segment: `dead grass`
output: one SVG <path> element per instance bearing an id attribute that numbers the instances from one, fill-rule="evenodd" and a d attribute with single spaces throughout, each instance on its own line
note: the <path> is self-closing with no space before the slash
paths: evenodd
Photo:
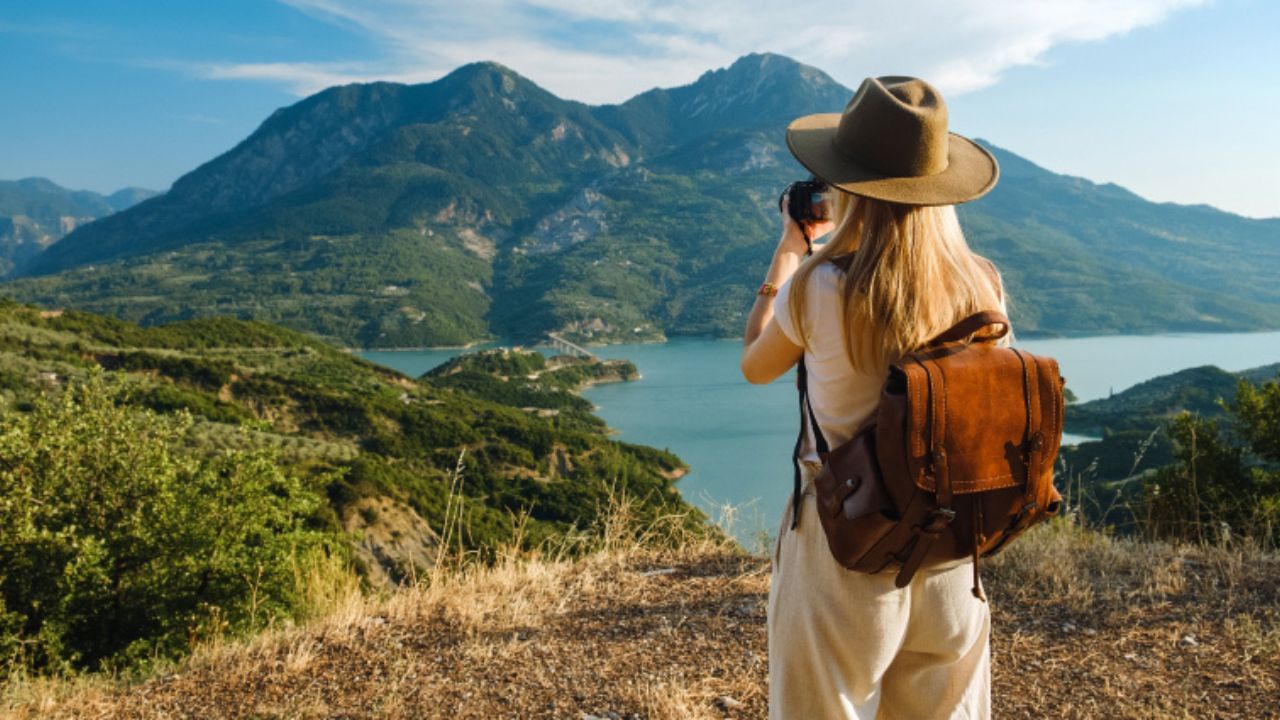
<path id="1" fill-rule="evenodd" d="M 1280 716 L 1280 556 L 1249 547 L 1197 548 L 1119 539 L 1059 522 L 1041 528 L 1033 537 L 1015 544 L 987 572 L 994 610 L 995 692 L 1004 716 L 1032 717 L 1052 707 L 1055 717 L 1255 718 Z"/>
<path id="2" fill-rule="evenodd" d="M 140 682 L 83 679 L 60 681 L 16 679 L 5 688 L 3 709 L 8 718 L 583 718 L 762 718 L 767 708 L 765 606 L 769 580 L 767 560 L 745 555 L 717 540 L 688 538 L 673 549 L 653 550 L 621 520 L 603 533 L 595 551 L 575 561 L 558 552 L 502 557 L 494 566 L 459 565 L 433 580 L 380 597 L 330 591 L 328 614 L 301 627 L 276 629 L 246 641 L 206 647 L 182 664 Z M 1280 558 L 1246 548 L 1196 549 L 1118 540 L 1061 522 L 1038 529 L 983 568 L 994 613 L 995 717 L 1128 718 L 1280 718 Z"/>

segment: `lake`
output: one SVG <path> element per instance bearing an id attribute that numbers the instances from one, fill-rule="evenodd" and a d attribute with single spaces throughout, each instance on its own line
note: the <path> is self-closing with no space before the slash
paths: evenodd
<path id="1" fill-rule="evenodd" d="M 739 375 L 740 341 L 680 337 L 664 344 L 616 345 L 592 349 L 603 358 L 626 358 L 635 363 L 642 376 L 639 381 L 595 386 L 584 392 L 622 441 L 670 449 L 692 468 L 678 484 L 686 498 L 723 522 L 738 538 L 753 546 L 761 531 L 773 532 L 791 487 L 790 454 L 798 427 L 794 378 L 789 374 L 768 386 L 750 386 Z M 1208 363 L 1233 372 L 1280 361 L 1280 332 L 1228 334 L 1175 334 L 1151 336 L 1113 336 L 1019 341 L 1018 347 L 1057 358 L 1068 385 L 1081 401 L 1105 397 L 1149 378 Z M 416 376 L 460 353 L 461 349 L 362 352 L 364 358 Z"/>

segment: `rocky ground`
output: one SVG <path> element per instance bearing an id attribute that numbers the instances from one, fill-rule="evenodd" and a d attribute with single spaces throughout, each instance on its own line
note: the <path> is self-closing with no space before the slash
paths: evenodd
<path id="1" fill-rule="evenodd" d="M 351 597 L 325 620 L 202 651 L 173 671 L 138 683 L 31 684 L 9 690 L 8 712 L 14 718 L 764 718 L 767 692 L 765 609 L 769 578 L 766 560 L 703 544 L 665 552 L 615 547 L 576 561 L 522 560 L 457 573 L 380 599 Z M 994 716 L 1000 718 L 1280 718 L 1280 557 L 1255 551 L 1187 548 L 1124 542 L 1062 524 L 1040 529 L 983 568 L 994 613 Z"/>

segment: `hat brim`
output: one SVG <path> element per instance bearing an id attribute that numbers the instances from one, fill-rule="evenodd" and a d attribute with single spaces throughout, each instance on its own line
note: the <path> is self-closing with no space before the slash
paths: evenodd
<path id="1" fill-rule="evenodd" d="M 795 120 L 787 127 L 786 138 L 788 147 L 795 158 L 818 178 L 830 185 L 850 193 L 886 201 L 915 205 L 946 205 L 963 203 L 983 196 L 995 186 L 999 176 L 998 163 L 988 151 L 965 137 L 949 132 L 947 169 L 934 175 L 905 177 L 884 175 L 871 171 L 845 155 L 834 144 L 841 113 L 826 113 L 805 116 Z"/>

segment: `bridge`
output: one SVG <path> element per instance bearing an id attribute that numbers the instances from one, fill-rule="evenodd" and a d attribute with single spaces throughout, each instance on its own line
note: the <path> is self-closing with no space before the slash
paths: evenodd
<path id="1" fill-rule="evenodd" d="M 600 359 L 589 351 L 584 348 L 561 337 L 553 333 L 547 333 L 548 340 L 547 344 L 561 354 L 565 354 L 576 357 L 594 360 Z"/>

